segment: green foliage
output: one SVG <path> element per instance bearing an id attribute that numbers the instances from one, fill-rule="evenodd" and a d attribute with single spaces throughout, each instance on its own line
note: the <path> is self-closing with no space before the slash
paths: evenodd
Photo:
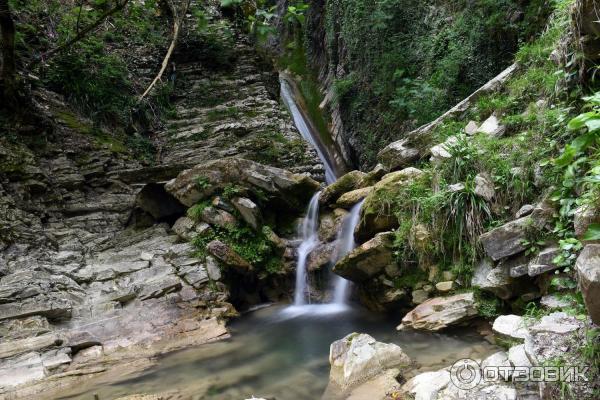
<path id="1" fill-rule="evenodd" d="M 483 318 L 488 319 L 493 319 L 497 317 L 502 314 L 503 310 L 503 304 L 501 300 L 494 296 L 490 294 L 485 292 L 475 291 L 476 303 L 477 310 L 479 315 Z"/>
<path id="2" fill-rule="evenodd" d="M 243 187 L 237 185 L 231 184 L 229 184 L 224 187 L 222 194 L 222 197 L 227 200 L 230 200 L 234 198 L 242 195 L 246 193 L 247 190 Z"/>
<path id="3" fill-rule="evenodd" d="M 559 246 L 561 251 L 560 254 L 553 259 L 554 264 L 560 267 L 568 268 L 573 266 L 579 253 L 583 247 L 583 245 L 580 241 L 575 238 L 567 238 L 559 241 Z"/>

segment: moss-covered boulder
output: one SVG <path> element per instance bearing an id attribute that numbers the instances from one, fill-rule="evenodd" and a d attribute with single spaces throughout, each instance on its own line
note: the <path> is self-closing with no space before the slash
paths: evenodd
<path id="1" fill-rule="evenodd" d="M 256 194 L 256 196 L 264 198 L 266 202 L 281 208 L 297 210 L 303 210 L 314 192 L 318 190 L 319 184 L 308 176 L 299 174 L 295 174 L 283 169 L 272 167 L 248 160 L 237 158 L 225 158 L 197 165 L 180 173 L 177 177 L 166 184 L 166 189 L 184 205 L 190 207 L 231 185 L 241 185 L 246 187 Z"/>
<path id="2" fill-rule="evenodd" d="M 393 262 L 393 252 L 392 248 L 394 235 L 392 232 L 388 232 L 378 234 L 373 238 L 355 249 L 349 254 L 340 260 L 333 268 L 333 272 L 345 278 L 355 282 L 361 282 L 375 276 L 385 269 L 385 267 Z"/>
<path id="3" fill-rule="evenodd" d="M 361 188 L 366 174 L 360 171 L 351 171 L 341 177 L 335 182 L 324 189 L 321 194 L 319 200 L 321 204 L 326 205 L 335 202 L 339 197 L 345 193 Z"/>
<path id="4" fill-rule="evenodd" d="M 415 179 L 423 175 L 423 171 L 410 167 L 399 171 L 390 173 L 384 176 L 373 188 L 370 194 L 366 197 L 365 202 L 361 210 L 361 219 L 355 231 L 355 236 L 359 242 L 367 240 L 372 237 L 377 233 L 394 229 L 398 227 L 398 219 L 395 214 L 392 206 L 399 193 L 401 188 Z"/>

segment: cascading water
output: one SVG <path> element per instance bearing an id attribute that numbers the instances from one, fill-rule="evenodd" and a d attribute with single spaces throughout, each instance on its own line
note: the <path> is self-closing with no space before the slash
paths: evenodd
<path id="1" fill-rule="evenodd" d="M 354 238 L 354 231 L 360 220 L 360 212 L 364 199 L 362 201 L 353 206 L 349 213 L 345 218 L 337 238 L 339 243 L 333 261 L 334 263 L 338 261 L 353 250 L 356 246 Z M 344 304 L 347 302 L 348 298 L 350 282 L 340 276 L 336 276 L 335 281 L 333 302 L 337 304 Z"/>
<path id="2" fill-rule="evenodd" d="M 335 166 L 321 141 L 314 134 L 303 114 L 297 104 L 295 100 L 294 92 L 289 82 L 285 78 L 280 78 L 281 96 L 286 106 L 289 110 L 293 118 L 296 127 L 304 139 L 311 144 L 316 151 L 325 168 L 325 176 L 327 184 L 334 183 L 337 179 Z"/>
<path id="3" fill-rule="evenodd" d="M 295 314 L 308 312 L 319 313 L 339 312 L 347 309 L 346 305 L 348 298 L 350 282 L 339 276 L 334 277 L 334 287 L 332 303 L 326 304 L 310 304 L 310 288 L 307 271 L 307 258 L 319 243 L 318 239 L 319 193 L 313 196 L 308 207 L 306 216 L 301 227 L 302 241 L 298 249 L 298 259 L 296 271 L 296 280 L 294 296 L 294 304 L 286 312 Z M 292 115 L 295 125 L 305 140 L 314 147 L 325 168 L 326 181 L 329 185 L 337 180 L 338 174 L 330 154 L 302 112 L 296 101 L 295 93 L 290 82 L 282 76 L 280 80 L 281 86 L 281 97 Z M 339 243 L 331 262 L 335 263 L 355 248 L 354 231 L 359 221 L 362 202 L 353 207 L 350 212 L 345 218 L 337 237 Z"/>
<path id="4" fill-rule="evenodd" d="M 317 192 L 312 198 L 309 204 L 307 214 L 303 221 L 301 228 L 302 242 L 298 249 L 298 259 L 296 271 L 296 278 L 294 298 L 294 306 L 301 306 L 310 301 L 309 287 L 307 278 L 306 263 L 308 256 L 318 244 L 318 231 L 319 201 L 320 192 Z"/>

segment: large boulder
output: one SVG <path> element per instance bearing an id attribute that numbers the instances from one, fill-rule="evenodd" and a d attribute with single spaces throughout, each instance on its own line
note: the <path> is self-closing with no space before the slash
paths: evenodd
<path id="1" fill-rule="evenodd" d="M 378 183 L 374 185 L 373 190 L 366 198 L 361 210 L 361 218 L 355 232 L 355 237 L 361 242 L 369 239 L 379 232 L 392 230 L 398 227 L 398 220 L 394 212 L 389 206 L 389 198 L 399 194 L 399 189 L 408 184 L 413 180 L 423 175 L 423 171 L 410 167 L 402 170 L 390 173 L 384 176 Z"/>
<path id="2" fill-rule="evenodd" d="M 438 297 L 430 299 L 419 305 L 403 317 L 401 325 L 397 329 L 409 328 L 419 330 L 438 331 L 452 325 L 455 325 L 465 321 L 477 315 L 477 309 L 473 292 L 469 292 L 447 297 Z"/>
<path id="3" fill-rule="evenodd" d="M 324 205 L 334 203 L 342 194 L 361 188 L 366 174 L 360 171 L 351 171 L 341 177 L 335 182 L 324 189 L 321 194 L 319 199 L 320 203 Z"/>
<path id="4" fill-rule="evenodd" d="M 507 300 L 520 294 L 527 286 L 527 282 L 521 279 L 511 277 L 511 263 L 500 263 L 496 267 L 490 259 L 484 259 L 476 266 L 471 283 L 472 287 L 477 287 L 484 291 L 492 293 L 503 300 Z"/>
<path id="5" fill-rule="evenodd" d="M 401 140 L 391 143 L 379 152 L 377 157 L 379 162 L 387 169 L 391 171 L 408 166 L 419 158 L 419 151 L 415 148 L 410 147 L 408 140 L 402 138 Z"/>
<path id="6" fill-rule="evenodd" d="M 600 325 L 600 245 L 594 244 L 588 244 L 583 250 L 577 259 L 576 266 L 579 283 L 588 312 L 594 323 Z"/>
<path id="7" fill-rule="evenodd" d="M 411 364 L 411 360 L 398 345 L 378 342 L 372 337 L 366 334 L 352 333 L 343 338 L 332 343 L 330 347 L 330 352 L 329 359 L 331 366 L 330 377 L 330 381 L 342 388 L 348 388 L 372 378 L 383 373 L 387 370 L 395 368 L 400 369 L 406 368 Z"/>
<path id="8" fill-rule="evenodd" d="M 360 282 L 373 277 L 382 271 L 385 267 L 393 262 L 393 253 L 392 248 L 394 236 L 392 232 L 379 233 L 373 238 L 355 249 L 339 261 L 333 268 L 333 272 L 345 278 L 355 282 Z"/>
<path id="9" fill-rule="evenodd" d="M 496 318 L 493 323 L 492 329 L 495 334 L 502 339 L 512 341 L 518 341 L 523 342 L 529 335 L 524 318 L 516 315 L 503 315 Z"/>
<path id="10" fill-rule="evenodd" d="M 481 235 L 479 240 L 482 244 L 488 256 L 497 261 L 505 257 L 517 254 L 526 250 L 524 243 L 528 237 L 528 233 L 534 223 L 530 217 L 523 217 L 503 225 Z"/>
<path id="11" fill-rule="evenodd" d="M 276 206 L 291 208 L 295 210 L 303 210 L 313 193 L 318 190 L 319 184 L 308 176 L 292 173 L 286 170 L 260 164 L 249 160 L 238 158 L 225 158 L 197 165 L 180 173 L 177 177 L 166 184 L 165 188 L 184 205 L 189 207 L 232 184 L 241 185 L 260 193 Z"/>
<path id="12" fill-rule="evenodd" d="M 232 200 L 233 205 L 247 224 L 251 227 L 256 230 L 259 228 L 262 223 L 262 215 L 258 205 L 251 200 L 247 198 L 241 197 L 237 197 Z"/>
<path id="13" fill-rule="evenodd" d="M 372 192 L 373 188 L 372 185 L 364 188 L 354 190 L 346 193 L 339 197 L 336 202 L 336 206 L 342 208 L 349 209 L 356 204 L 368 196 Z"/>
<path id="14" fill-rule="evenodd" d="M 239 272 L 246 273 L 252 271 L 252 265 L 226 244 L 218 240 L 212 240 L 207 246 L 207 251 L 211 254 L 225 265 L 234 269 Z"/>

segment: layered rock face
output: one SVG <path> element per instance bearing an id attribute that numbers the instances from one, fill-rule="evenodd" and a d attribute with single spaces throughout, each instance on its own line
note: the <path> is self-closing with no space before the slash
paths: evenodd
<path id="1" fill-rule="evenodd" d="M 151 166 L 141 164 L 129 151 L 116 150 L 112 143 L 104 144 L 77 127 L 89 123 L 72 113 L 60 99 L 48 92 L 37 93 L 38 100 L 46 107 L 49 119 L 55 122 L 54 131 L 41 146 L 28 146 L 0 138 L 0 324 L 0 334 L 5 350 L 0 349 L 0 393 L 29 397 L 37 391 L 75 382 L 80 377 L 103 373 L 107 364 L 227 337 L 223 319 L 237 313 L 230 303 L 229 272 L 232 253 L 222 252 L 217 242 L 211 246 L 212 257 L 200 258 L 190 240 L 220 226 L 245 223 L 259 230 L 264 224 L 256 203 L 239 192 L 231 202 L 214 197 L 212 212 L 204 209 L 202 221 L 180 219 L 194 202 L 187 202 L 182 189 L 168 193 L 163 184 L 187 168 L 203 162 L 207 171 L 212 159 L 239 172 L 228 180 L 219 175 L 207 183 L 222 191 L 226 185 L 247 185 L 264 195 L 292 218 L 319 184 L 309 177 L 241 159 L 252 159 L 321 177 L 323 169 L 314 152 L 303 141 L 274 94 L 270 93 L 272 75 L 261 70 L 259 59 L 241 34 L 234 50 L 236 61 L 228 72 L 216 72 L 189 58 L 178 69 L 184 90 L 178 91 L 178 118 L 170 122 L 168 130 L 157 135 L 158 161 Z M 277 253 L 283 255 L 287 246 L 271 230 L 265 234 Z M 276 298 L 287 285 L 278 281 L 272 294 Z M 260 295 L 243 300 L 250 303 L 261 300 Z"/>

